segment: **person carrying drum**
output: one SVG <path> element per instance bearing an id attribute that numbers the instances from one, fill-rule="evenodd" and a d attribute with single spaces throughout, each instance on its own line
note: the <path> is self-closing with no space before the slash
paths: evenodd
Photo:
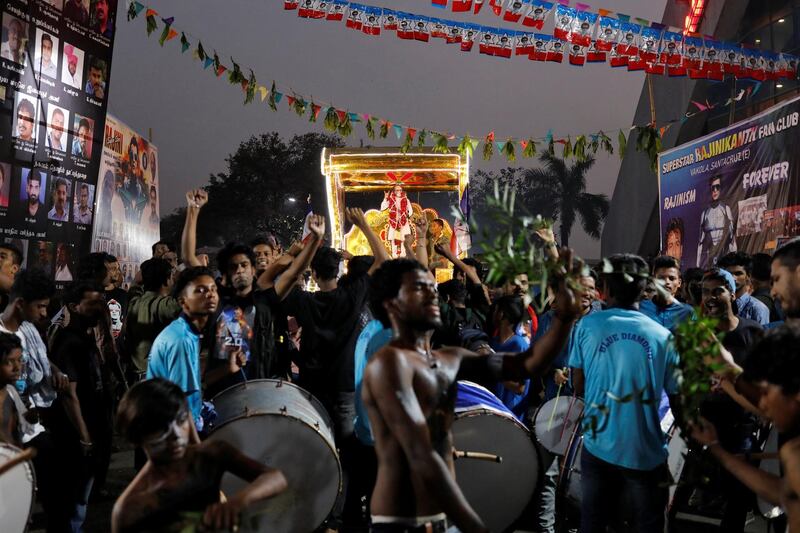
<path id="1" fill-rule="evenodd" d="M 143 448 L 148 458 L 147 463 L 119 497 L 113 508 L 111 533 L 177 531 L 193 524 L 201 525 L 213 531 L 237 531 L 241 513 L 250 505 L 277 495 L 286 489 L 287 483 L 283 473 L 241 454 L 234 446 L 220 440 L 190 444 L 193 420 L 184 392 L 175 384 L 159 377 L 135 384 L 121 400 L 117 415 L 118 426 L 122 434 L 132 443 Z M 226 471 L 249 482 L 243 489 L 225 499 L 221 497 L 220 487 L 222 476 Z"/>
<path id="2" fill-rule="evenodd" d="M 672 345 L 670 332 L 638 311 L 638 304 L 649 274 L 647 263 L 640 257 L 630 254 L 612 255 L 606 262 L 612 271 L 602 273 L 602 286 L 610 308 L 582 318 L 575 327 L 570 342 L 569 365 L 575 392 L 585 400 L 583 448 L 581 460 L 581 533 L 606 532 L 606 526 L 616 519 L 622 498 L 629 498 L 633 531 L 644 533 L 663 531 L 668 494 L 667 442 L 660 426 L 658 407 L 662 389 L 667 392 L 675 418 L 681 420 L 676 396 L 678 355 Z"/>
<path id="3" fill-rule="evenodd" d="M 365 369 L 362 387 L 362 395 L 374 436 L 379 468 L 371 502 L 372 532 L 446 531 L 449 521 L 465 533 L 489 531 L 464 497 L 454 478 L 452 427 L 456 394 L 456 376 L 460 372 L 496 380 L 519 380 L 544 373 L 562 347 L 579 312 L 578 296 L 562 281 L 559 287 L 555 319 L 550 332 L 525 353 L 512 355 L 496 354 L 482 356 L 461 348 L 430 349 L 429 332 L 441 324 L 434 277 L 420 263 L 405 258 L 386 262 L 373 274 L 369 304 L 377 318 L 393 329 L 393 340 L 376 353 Z M 573 268 L 571 251 L 564 254 L 566 269 L 561 273 L 576 276 L 580 268 Z"/>

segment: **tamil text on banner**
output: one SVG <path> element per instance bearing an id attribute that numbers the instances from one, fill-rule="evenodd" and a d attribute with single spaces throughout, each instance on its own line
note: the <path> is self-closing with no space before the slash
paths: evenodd
<path id="1" fill-rule="evenodd" d="M 775 106 L 749 119 L 663 153 L 659 156 L 660 222 L 663 252 L 681 259 L 683 268 L 713 266 L 722 255 L 734 251 L 743 251 L 748 253 L 769 252 L 800 232 L 800 97 Z"/>
<path id="2" fill-rule="evenodd" d="M 92 251 L 107 252 L 118 258 L 123 276 L 123 285 L 126 289 L 134 280 L 140 264 L 151 256 L 151 245 L 159 240 L 159 201 L 158 152 L 155 145 L 110 114 L 106 118 L 105 132 L 99 169 L 97 212 L 93 236 Z"/>
<path id="3" fill-rule="evenodd" d="M 2 26 L 2 42 L 0 46 L 0 207 L 0 238 L 22 250 L 24 268 L 40 268 L 53 277 L 59 287 L 74 278 L 77 259 L 90 250 L 96 203 L 96 191 L 102 134 L 105 122 L 117 4 L 117 0 L 84 0 L 65 2 L 61 0 L 8 0 L 0 3 L 0 22 Z"/>

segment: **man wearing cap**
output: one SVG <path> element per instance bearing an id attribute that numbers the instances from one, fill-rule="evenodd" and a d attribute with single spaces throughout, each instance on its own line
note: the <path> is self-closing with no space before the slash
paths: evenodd
<path id="1" fill-rule="evenodd" d="M 732 354 L 736 363 L 740 366 L 744 365 L 751 346 L 760 339 L 763 331 L 759 323 L 736 315 L 736 284 L 734 276 L 725 269 L 714 268 L 705 273 L 702 282 L 702 311 L 704 316 L 719 320 L 716 328 L 717 334 L 724 334 L 722 343 Z M 723 391 L 719 390 L 711 393 L 701 408 L 701 414 L 719 429 L 718 439 L 722 447 L 732 453 L 750 453 L 753 442 L 753 434 L 758 428 L 758 422 Z M 728 473 L 717 475 L 710 473 L 712 492 L 715 488 L 722 493 L 724 504 L 720 531 L 743 531 L 749 503 L 752 495 L 746 487 Z"/>
<path id="2" fill-rule="evenodd" d="M 62 71 L 62 82 L 66 83 L 76 88 L 79 88 L 81 84 L 81 74 L 78 72 L 77 67 L 79 59 L 77 55 L 71 50 L 67 50 L 65 46 L 65 53 L 67 68 Z"/>

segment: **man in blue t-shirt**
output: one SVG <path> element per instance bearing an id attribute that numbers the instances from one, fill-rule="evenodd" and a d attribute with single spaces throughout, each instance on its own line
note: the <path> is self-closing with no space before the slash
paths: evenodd
<path id="1" fill-rule="evenodd" d="M 197 431 L 203 430 L 203 422 L 201 417 L 202 403 L 202 373 L 200 357 L 200 342 L 203 330 L 216 311 L 219 301 L 216 282 L 212 273 L 207 267 L 190 267 L 182 272 L 175 283 L 173 294 L 182 308 L 180 316 L 162 331 L 156 338 L 150 351 L 146 378 L 162 377 L 178 385 L 184 391 Z M 240 368 L 245 361 L 232 358 L 228 364 Z"/>
<path id="2" fill-rule="evenodd" d="M 743 252 L 731 252 L 719 259 L 717 267 L 728 271 L 733 275 L 736 286 L 735 294 L 737 309 L 736 315 L 742 318 L 755 321 L 764 326 L 770 322 L 770 313 L 768 307 L 750 294 L 751 289 L 752 261 L 750 255 Z"/>
<path id="3" fill-rule="evenodd" d="M 659 256 L 653 262 L 652 273 L 657 282 L 661 282 L 664 289 L 661 293 L 656 293 L 651 300 L 641 300 L 639 307 L 639 311 L 669 330 L 673 332 L 676 326 L 693 315 L 693 308 L 689 305 L 680 302 L 675 298 L 681 286 L 681 275 L 678 261 L 670 256 Z"/>
<path id="4" fill-rule="evenodd" d="M 583 317 L 574 328 L 570 340 L 570 365 L 575 391 L 585 399 L 584 424 L 584 447 L 581 460 L 582 482 L 581 531 L 587 533 L 605 531 L 621 501 L 627 497 L 634 531 L 645 532 L 663 531 L 665 510 L 668 496 L 666 439 L 661 427 L 657 408 L 661 390 L 667 391 L 675 417 L 680 419 L 676 397 L 678 386 L 676 375 L 678 360 L 669 330 L 649 319 L 637 310 L 648 275 L 647 263 L 640 257 L 629 254 L 618 254 L 608 258 L 613 271 L 602 274 L 602 286 L 610 309 Z"/>
<path id="5" fill-rule="evenodd" d="M 517 296 L 504 296 L 496 302 L 493 323 L 498 326 L 498 333 L 491 341 L 491 346 L 497 353 L 520 353 L 526 351 L 530 346 L 530 340 L 516 332 L 526 314 L 526 307 L 521 297 Z M 519 420 L 523 422 L 529 403 L 528 394 L 531 380 L 527 379 L 521 382 L 509 381 L 497 383 L 493 392 L 501 401 Z"/>

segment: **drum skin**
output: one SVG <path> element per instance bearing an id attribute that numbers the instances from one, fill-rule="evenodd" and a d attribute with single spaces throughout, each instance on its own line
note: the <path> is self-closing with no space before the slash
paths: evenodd
<path id="1" fill-rule="evenodd" d="M 534 416 L 534 432 L 539 443 L 548 451 L 556 455 L 562 456 L 566 454 L 572 434 L 580 424 L 583 415 L 584 403 L 581 398 L 565 396 L 551 399 L 538 408 Z"/>
<path id="2" fill-rule="evenodd" d="M 297 533 L 313 531 L 327 518 L 341 489 L 342 476 L 330 419 L 320 403 L 308 392 L 290 383 L 277 380 L 252 380 L 226 389 L 213 399 L 218 415 L 208 440 L 222 439 L 238 449 L 243 453 L 267 465 L 281 470 L 288 482 L 287 490 L 261 505 L 247 511 L 242 520 L 240 532 L 276 532 Z M 231 496 L 247 483 L 227 473 L 223 478 L 222 491 Z"/>
<path id="3" fill-rule="evenodd" d="M 23 533 L 27 528 L 33 507 L 35 488 L 35 473 L 31 461 L 25 461 L 15 466 L 0 476 L 0 530 L 4 533 Z M 0 442 L 0 464 L 4 464 L 23 452 L 14 446 Z"/>
<path id="4" fill-rule="evenodd" d="M 457 450 L 488 453 L 503 457 L 502 463 L 483 460 L 462 458 L 455 461 L 456 477 L 457 482 L 467 500 L 491 531 L 504 532 L 522 513 L 534 494 L 541 476 L 541 466 L 538 451 L 527 429 L 510 414 L 501 414 L 496 411 L 479 407 L 456 414 L 452 429 L 454 445 Z"/>

